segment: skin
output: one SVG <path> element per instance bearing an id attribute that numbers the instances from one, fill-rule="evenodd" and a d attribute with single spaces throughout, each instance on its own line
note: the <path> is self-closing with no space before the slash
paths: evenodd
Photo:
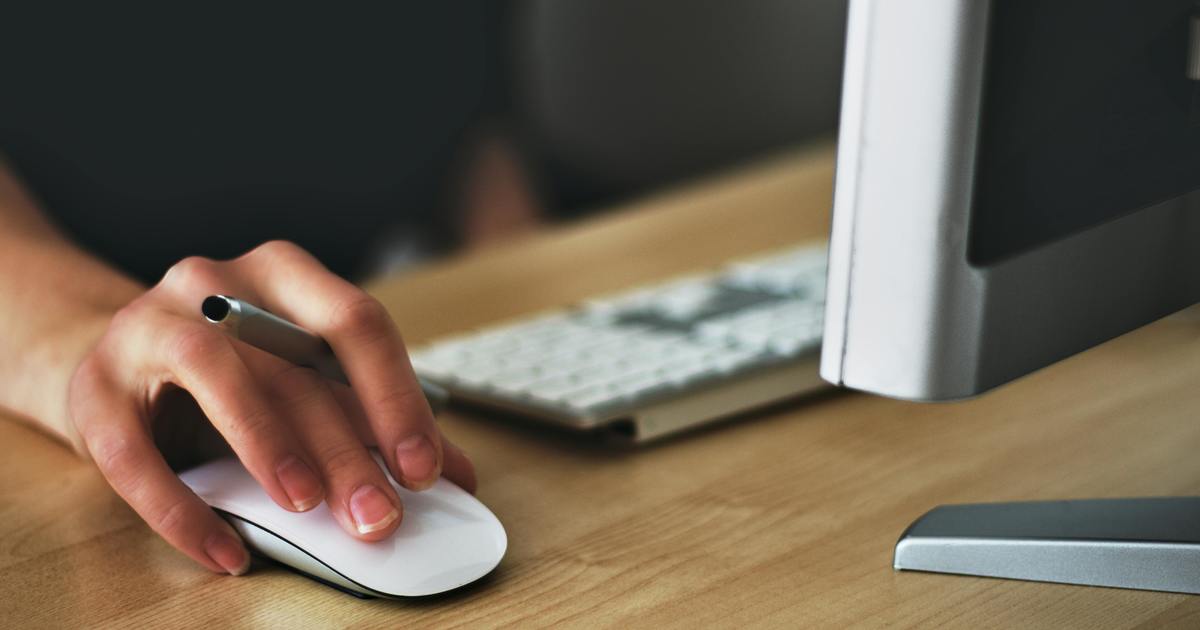
<path id="1" fill-rule="evenodd" d="M 403 505 L 366 449 L 378 446 L 393 477 L 410 490 L 424 490 L 442 475 L 473 493 L 477 480 L 470 460 L 441 433 L 415 379 L 401 336 L 381 303 L 329 271 L 294 243 L 268 242 L 231 261 L 187 258 L 174 265 L 155 286 L 145 287 L 77 247 L 55 228 L 9 169 L 0 162 L 0 271 L 0 284 L 0 406 L 65 441 L 93 461 L 115 491 L 164 539 L 200 564 L 216 572 L 242 574 L 249 567 L 249 555 L 233 529 L 178 480 L 172 469 L 232 450 L 277 504 L 290 511 L 305 511 L 325 502 L 348 535 L 367 541 L 386 539 L 402 521 Z M 232 339 L 199 320 L 197 307 L 206 295 L 232 294 L 264 307 L 328 339 L 354 387 L 334 383 Z"/>

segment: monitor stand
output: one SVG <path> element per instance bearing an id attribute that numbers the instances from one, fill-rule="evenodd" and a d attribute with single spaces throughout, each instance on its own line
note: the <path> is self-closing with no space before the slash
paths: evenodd
<path id="1" fill-rule="evenodd" d="M 897 569 L 1148 590 L 1200 594 L 1200 497 L 1173 497 L 950 505 L 938 507 L 919 518 L 903 533 L 895 548 L 894 565 Z"/>

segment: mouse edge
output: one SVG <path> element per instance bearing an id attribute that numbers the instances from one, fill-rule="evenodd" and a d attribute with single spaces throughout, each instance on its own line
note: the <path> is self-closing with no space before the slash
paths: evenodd
<path id="1" fill-rule="evenodd" d="M 288 561 L 269 551 L 260 548 L 261 544 L 251 544 L 259 555 L 317 582 L 358 597 L 379 598 L 397 600 L 409 599 L 432 596 L 453 591 L 473 583 L 491 574 L 499 565 L 507 553 L 508 539 L 506 531 L 497 519 L 497 524 L 502 535 L 503 546 L 495 562 L 483 572 L 468 581 L 445 588 L 427 592 L 405 594 L 384 592 L 365 585 L 347 576 L 281 535 L 244 517 L 214 507 L 213 509 L 231 522 L 245 539 L 243 528 L 251 529 L 253 539 L 263 534 L 278 545 L 285 545 L 290 554 L 302 553 L 310 567 L 319 567 L 320 575 L 315 574 L 307 568 Z"/>

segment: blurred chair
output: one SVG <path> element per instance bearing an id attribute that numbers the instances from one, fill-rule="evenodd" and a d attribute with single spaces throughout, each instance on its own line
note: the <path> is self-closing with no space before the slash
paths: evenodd
<path id="1" fill-rule="evenodd" d="M 844 40 L 846 0 L 755 0 L 581 1 L 517 0 L 512 18 L 514 56 L 511 74 L 514 117 L 555 212 L 585 209 L 703 174 L 835 132 Z"/>

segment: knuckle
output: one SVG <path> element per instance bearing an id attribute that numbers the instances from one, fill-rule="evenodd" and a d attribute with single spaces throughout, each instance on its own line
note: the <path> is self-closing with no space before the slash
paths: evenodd
<path id="1" fill-rule="evenodd" d="M 90 416 L 90 409 L 96 395 L 107 385 L 108 377 L 101 360 L 93 353 L 83 359 L 72 375 L 68 384 L 67 395 L 68 409 L 72 422 L 82 438 L 88 425 L 87 421 Z"/>
<path id="2" fill-rule="evenodd" d="M 250 445 L 263 445 L 279 439 L 278 433 L 275 429 L 273 414 L 267 408 L 256 408 L 247 411 L 233 422 L 231 428 L 237 441 Z"/>
<path id="3" fill-rule="evenodd" d="M 361 445 L 347 441 L 330 444 L 321 449 L 316 455 L 327 475 L 334 478 L 344 476 L 357 470 L 362 470 L 368 459 L 365 449 Z"/>
<path id="4" fill-rule="evenodd" d="M 170 267 L 159 283 L 163 286 L 212 286 L 217 275 L 217 270 L 219 263 L 211 259 L 199 256 L 191 256 L 182 259 Z"/>
<path id="5" fill-rule="evenodd" d="M 323 385 L 323 378 L 311 368 L 295 365 L 290 365 L 276 373 L 271 379 L 272 389 L 278 392 L 286 393 L 309 390 Z"/>
<path id="6" fill-rule="evenodd" d="M 123 307 L 116 312 L 111 319 L 106 333 L 106 337 L 113 334 L 122 334 L 134 330 L 140 323 L 144 315 L 142 303 L 139 298 Z"/>
<path id="7" fill-rule="evenodd" d="M 165 509 L 158 512 L 150 524 L 153 529 L 168 540 L 176 540 L 182 537 L 185 531 L 193 521 L 188 518 L 188 503 L 184 500 L 180 499 L 172 501 Z"/>
<path id="8" fill-rule="evenodd" d="M 374 407 L 380 409 L 390 417 L 398 418 L 409 423 L 420 420 L 422 415 L 427 408 L 427 403 L 419 388 L 411 387 L 394 387 L 380 394 L 374 401 Z"/>
<path id="9" fill-rule="evenodd" d="M 278 259 L 292 256 L 304 251 L 299 246 L 290 241 L 280 239 L 276 239 L 262 243 L 251 250 L 244 256 L 247 258 L 262 259 Z"/>
<path id="10" fill-rule="evenodd" d="M 134 478 L 138 469 L 136 452 L 132 442 L 122 435 L 111 432 L 100 434 L 94 431 L 84 431 L 83 436 L 94 461 L 107 478 L 118 481 Z"/>
<path id="11" fill-rule="evenodd" d="M 105 372 L 101 361 L 95 353 L 91 353 L 82 360 L 72 375 L 68 385 L 68 391 L 72 398 L 76 396 L 84 396 L 100 387 L 103 383 L 105 378 Z"/>
<path id="12" fill-rule="evenodd" d="M 337 304 L 331 313 L 330 328 L 354 336 L 377 337 L 386 336 L 392 325 L 392 321 L 388 312 L 381 302 L 368 294 L 360 292 L 353 296 L 343 300 Z"/>
<path id="13" fill-rule="evenodd" d="M 328 387 L 324 378 L 310 368 L 298 366 L 288 366 L 275 374 L 271 377 L 269 387 L 274 394 L 281 399 L 288 401 L 293 406 L 301 406 L 327 391 Z"/>

